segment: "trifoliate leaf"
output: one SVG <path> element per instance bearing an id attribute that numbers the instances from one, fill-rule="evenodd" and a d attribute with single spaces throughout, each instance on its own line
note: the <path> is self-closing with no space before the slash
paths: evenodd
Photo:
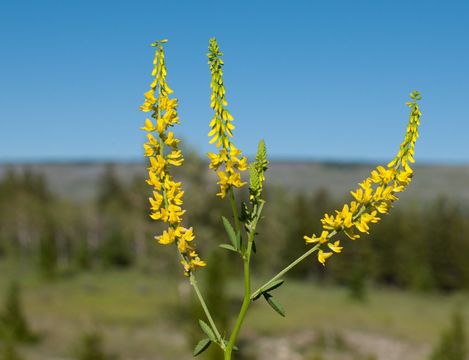
<path id="1" fill-rule="evenodd" d="M 211 342 L 211 340 L 207 338 L 200 341 L 199 342 L 194 349 L 193 354 L 194 357 L 197 356 L 202 353 L 210 346 Z"/>

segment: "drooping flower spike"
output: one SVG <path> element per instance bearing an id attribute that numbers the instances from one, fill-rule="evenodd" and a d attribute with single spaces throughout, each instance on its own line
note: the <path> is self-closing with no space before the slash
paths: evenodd
<path id="1" fill-rule="evenodd" d="M 185 212 L 182 207 L 184 193 L 181 182 L 175 182 L 170 172 L 171 168 L 181 166 L 184 161 L 182 152 L 178 147 L 180 141 L 170 129 L 179 123 L 176 98 L 169 99 L 169 95 L 173 92 L 169 87 L 166 81 L 165 55 L 163 45 L 168 40 L 162 40 L 152 44 L 156 49 L 153 63 L 154 67 L 152 74 L 154 78 L 150 86 L 150 90 L 144 94 L 145 99 L 143 105 L 139 108 L 143 111 L 150 114 L 141 130 L 146 131 L 148 140 L 144 145 L 144 155 L 149 158 L 148 176 L 147 183 L 153 187 L 153 196 L 149 199 L 151 212 L 150 217 L 155 220 L 163 221 L 168 227 L 161 235 L 155 237 L 159 243 L 164 245 L 175 244 L 181 256 L 181 262 L 187 276 L 198 267 L 206 266 L 205 262 L 201 260 L 196 251 L 194 243 L 195 236 L 192 228 L 183 227 L 183 216 Z"/>
<path id="2" fill-rule="evenodd" d="M 242 157 L 242 151 L 236 148 L 231 140 L 234 128 L 232 116 L 227 109 L 226 93 L 223 80 L 223 67 L 224 63 L 222 59 L 223 54 L 220 49 L 215 38 L 211 38 L 209 44 L 209 51 L 208 56 L 211 74 L 211 82 L 210 86 L 212 90 L 211 99 L 211 106 L 214 111 L 214 116 L 210 123 L 211 131 L 207 134 L 211 138 L 210 144 L 215 143 L 217 148 L 219 149 L 218 153 L 207 153 L 210 160 L 210 168 L 216 171 L 219 179 L 220 191 L 217 195 L 224 198 L 231 187 L 235 187 L 239 188 L 247 184 L 241 181 L 241 172 L 247 170 L 248 166 L 246 157 Z"/>
<path id="3" fill-rule="evenodd" d="M 324 265 L 327 259 L 335 253 L 341 253 L 340 241 L 330 242 L 336 234 L 343 231 L 352 241 L 360 238 L 360 233 L 369 233 L 370 224 L 380 222 L 381 216 L 388 213 L 394 201 L 398 199 L 397 194 L 404 191 L 412 180 L 413 171 L 409 164 L 414 162 L 413 158 L 415 145 L 418 135 L 421 114 L 417 101 L 422 98 L 418 92 L 414 90 L 410 95 L 411 101 L 405 104 L 410 108 L 410 116 L 405 137 L 396 156 L 386 167 L 380 166 L 373 170 L 368 178 L 359 184 L 359 188 L 351 192 L 354 199 L 349 204 L 345 204 L 341 210 L 336 210 L 334 215 L 325 214 L 321 221 L 323 230 L 320 236 L 304 236 L 306 243 L 319 244 L 318 261 Z M 324 251 L 321 247 L 327 244 L 328 249 Z"/>

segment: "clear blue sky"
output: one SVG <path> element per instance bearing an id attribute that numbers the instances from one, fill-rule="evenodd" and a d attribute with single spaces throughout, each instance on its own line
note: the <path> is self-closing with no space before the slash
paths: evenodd
<path id="1" fill-rule="evenodd" d="M 167 50 L 168 81 L 179 99 L 182 124 L 176 131 L 193 147 L 202 153 L 210 149 L 206 137 L 211 112 L 209 105 L 209 73 L 206 61 L 208 38 L 216 36 L 225 54 L 225 78 L 231 110 L 235 118 L 237 145 L 250 155 L 254 152 L 259 138 L 265 138 L 271 157 L 286 158 L 344 160 L 384 160 L 393 156 L 402 137 L 407 119 L 407 109 L 404 104 L 410 91 L 417 88 L 424 95 L 421 105 L 424 116 L 416 158 L 423 162 L 469 163 L 469 1 L 344 1 L 206 1 L 202 0 L 144 1 L 70 1 L 58 0 L 25 1 L 1 0 L 0 6 L 0 160 L 140 159 L 143 134 L 139 129 L 146 116 L 137 109 L 149 84 L 153 52 L 149 44 L 156 39 L 168 38 Z"/>

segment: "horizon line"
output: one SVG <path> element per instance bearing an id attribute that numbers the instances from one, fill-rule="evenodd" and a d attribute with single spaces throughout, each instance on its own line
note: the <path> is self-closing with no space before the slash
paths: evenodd
<path id="1" fill-rule="evenodd" d="M 145 162 L 145 158 L 105 158 L 89 158 L 85 157 L 81 158 L 45 158 L 38 159 L 0 159 L 0 166 L 9 165 L 66 165 L 89 164 L 136 164 Z M 287 156 L 278 156 L 268 159 L 270 163 L 298 163 L 315 164 L 313 163 L 324 164 L 353 165 L 367 165 L 386 164 L 391 160 L 353 159 L 319 158 L 308 157 L 300 158 L 295 158 Z M 469 166 L 469 160 L 420 160 L 416 162 L 415 166 Z M 200 157 L 203 162 L 209 162 L 205 157 Z"/>

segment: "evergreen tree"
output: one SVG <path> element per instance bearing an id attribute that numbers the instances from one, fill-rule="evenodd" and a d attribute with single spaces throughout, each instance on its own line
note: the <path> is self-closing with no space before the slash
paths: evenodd
<path id="1" fill-rule="evenodd" d="M 41 236 L 39 244 L 39 268 L 41 273 L 44 277 L 48 279 L 52 278 L 56 275 L 58 259 L 58 253 L 56 241 L 55 236 L 55 228 L 51 221 L 48 221 L 46 228 Z"/>
<path id="2" fill-rule="evenodd" d="M 126 192 L 120 181 L 117 176 L 115 170 L 115 166 L 112 164 L 106 164 L 104 172 L 99 180 L 98 184 L 98 188 L 97 201 L 98 207 L 102 209 L 107 207 L 112 204 L 119 208 L 127 208 L 129 204 Z"/>
<path id="3" fill-rule="evenodd" d="M 451 326 L 449 329 L 442 333 L 439 344 L 437 346 L 434 350 L 430 358 L 432 360 L 465 360 L 467 352 L 466 338 L 463 319 L 461 313 L 457 312 L 453 315 Z"/>
<path id="4" fill-rule="evenodd" d="M 76 351 L 76 360 L 108 360 L 113 358 L 112 356 L 106 353 L 104 349 L 102 336 L 96 332 L 91 332 L 83 335 L 81 339 L 80 344 Z"/>
<path id="5" fill-rule="evenodd" d="M 426 235 L 430 254 L 430 263 L 432 271 L 432 276 L 438 288 L 445 290 L 456 290 L 469 285 L 469 268 L 467 265 L 467 254 L 469 254 L 469 242 L 467 236 L 467 230 L 463 215 L 460 207 L 444 198 L 440 198 L 436 203 L 432 212 L 427 218 L 427 227 L 428 231 Z"/>
<path id="6" fill-rule="evenodd" d="M 11 283 L 8 289 L 5 300 L 3 312 L 0 315 L 0 325 L 7 337 L 13 341 L 20 341 L 27 342 L 35 340 L 36 336 L 32 332 L 29 327 L 21 305 L 21 295 L 19 286 L 15 283 Z"/>
<path id="7" fill-rule="evenodd" d="M 131 265 L 133 261 L 132 250 L 129 243 L 123 235 L 121 231 L 118 227 L 113 227 L 111 224 L 112 228 L 108 227 L 107 231 L 108 233 L 102 245 L 101 250 L 101 258 L 105 266 L 127 267 Z"/>

